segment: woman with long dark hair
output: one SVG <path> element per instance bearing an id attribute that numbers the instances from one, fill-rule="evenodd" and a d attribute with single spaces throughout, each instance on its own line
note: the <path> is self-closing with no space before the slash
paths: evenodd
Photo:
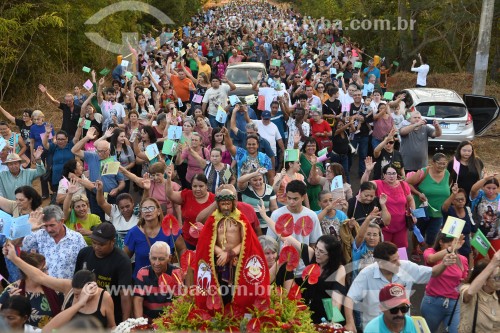
<path id="1" fill-rule="evenodd" d="M 460 314 L 459 294 L 458 290 L 463 280 L 467 277 L 468 271 L 468 259 L 456 252 L 463 242 L 463 240 L 459 240 L 442 233 L 440 233 L 436 239 L 433 247 L 429 248 L 424 251 L 424 260 L 426 265 L 431 267 L 441 263 L 446 255 L 453 252 L 457 255 L 457 261 L 455 265 L 447 266 L 443 273 L 436 277 L 431 277 L 425 289 L 425 294 L 421 304 L 421 311 L 422 315 L 426 320 L 431 332 L 437 332 L 442 323 L 448 332 L 456 333 L 459 324 Z"/>
<path id="2" fill-rule="evenodd" d="M 466 193 L 467 203 L 469 202 L 469 197 L 472 186 L 481 179 L 483 171 L 484 165 L 481 159 L 475 155 L 475 150 L 471 141 L 462 141 L 457 147 L 453 159 L 448 162 L 447 169 L 450 174 L 450 184 L 454 183 L 458 183 L 460 187 L 464 189 Z M 459 162 L 459 171 L 458 176 L 454 168 L 455 160 Z"/>

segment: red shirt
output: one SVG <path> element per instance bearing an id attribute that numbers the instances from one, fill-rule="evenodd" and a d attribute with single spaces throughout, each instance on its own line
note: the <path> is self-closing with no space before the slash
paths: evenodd
<path id="1" fill-rule="evenodd" d="M 209 191 L 208 195 L 208 199 L 203 203 L 197 202 L 193 194 L 192 190 L 186 189 L 181 191 L 182 202 L 181 209 L 183 223 L 182 228 L 184 241 L 195 247 L 197 243 L 197 239 L 191 237 L 189 233 L 190 223 L 195 223 L 197 215 L 204 209 L 212 204 L 215 200 L 215 195 Z"/>
<path id="2" fill-rule="evenodd" d="M 237 208 L 247 219 L 252 227 L 253 230 L 257 229 L 256 228 L 256 227 L 260 228 L 260 222 L 257 216 L 253 207 L 249 204 L 242 202 L 238 201 L 240 202 L 237 202 Z"/>
<path id="3" fill-rule="evenodd" d="M 325 136 L 317 136 L 316 134 L 318 133 L 331 132 L 332 130 L 330 126 L 327 121 L 323 120 L 322 121 L 319 125 L 316 121 L 312 120 L 310 120 L 311 131 L 312 135 L 315 139 L 319 148 L 321 140 L 328 140 L 332 138 Z"/>

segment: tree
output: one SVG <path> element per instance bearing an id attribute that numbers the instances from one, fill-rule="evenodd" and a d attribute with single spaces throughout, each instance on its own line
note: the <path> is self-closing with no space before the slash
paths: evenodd
<path id="1" fill-rule="evenodd" d="M 32 45 L 34 36 L 44 28 L 49 27 L 62 27 L 63 23 L 62 18 L 55 13 L 44 12 L 38 15 L 33 15 L 32 11 L 35 6 L 34 4 L 26 3 L 8 5 L 5 3 L 0 9 L 0 52 L 2 55 L 0 58 L 0 102 L 2 102 L 9 88 L 19 66 L 21 62 Z"/>

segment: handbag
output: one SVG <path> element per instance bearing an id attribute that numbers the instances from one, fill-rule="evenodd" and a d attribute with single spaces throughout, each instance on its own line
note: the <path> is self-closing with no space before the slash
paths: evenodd
<path id="1" fill-rule="evenodd" d="M 415 223 L 414 223 L 412 214 L 407 202 L 405 204 L 405 220 L 406 228 L 409 230 L 413 230 L 414 228 Z M 407 193 L 405 192 L 404 187 L 402 182 L 400 182 L 400 185 L 403 190 L 403 192 L 406 198 Z"/>
<path id="2" fill-rule="evenodd" d="M 326 148 L 328 149 L 328 152 L 331 152 L 333 148 L 333 142 L 331 140 L 327 139 L 324 139 L 319 142 L 320 143 L 319 146 L 320 149 L 319 150 Z"/>

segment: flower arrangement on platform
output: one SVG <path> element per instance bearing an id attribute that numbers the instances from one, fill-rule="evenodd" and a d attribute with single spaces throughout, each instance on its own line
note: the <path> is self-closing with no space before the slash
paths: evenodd
<path id="1" fill-rule="evenodd" d="M 276 332 L 287 333 L 298 332 L 311 333 L 317 331 L 311 321 L 311 313 L 307 306 L 301 302 L 301 294 L 297 287 L 288 292 L 281 287 L 271 286 L 270 304 L 254 304 L 253 308 L 246 315 L 243 310 L 231 304 L 224 305 L 216 303 L 211 304 L 210 311 L 198 309 L 194 303 L 194 296 L 184 295 L 174 299 L 171 305 L 166 308 L 162 316 L 154 321 L 160 330 L 175 331 L 184 331 L 188 330 L 199 331 L 242 332 L 252 333 L 263 332 Z M 217 296 L 212 299 L 219 299 Z"/>
<path id="2" fill-rule="evenodd" d="M 150 331 L 154 330 L 154 329 L 153 325 L 149 324 L 148 323 L 148 319 L 141 317 L 139 318 L 130 318 L 125 321 L 120 323 L 113 331 L 112 329 L 112 333 L 127 333 L 141 331 Z"/>

